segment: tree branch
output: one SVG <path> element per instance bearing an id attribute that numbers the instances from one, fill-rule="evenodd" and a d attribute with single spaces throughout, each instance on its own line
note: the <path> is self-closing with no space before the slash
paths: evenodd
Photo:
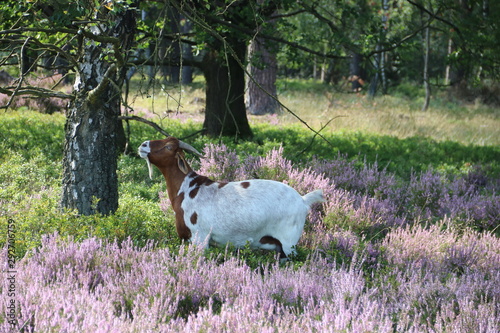
<path id="1" fill-rule="evenodd" d="M 351 57 L 347 56 L 341 56 L 329 53 L 325 53 L 313 50 L 307 47 L 305 47 L 297 43 L 286 40 L 282 38 L 266 34 L 259 32 L 258 36 L 264 39 L 281 43 L 311 54 L 330 59 L 347 59 Z M 243 27 L 239 25 L 222 20 L 214 17 L 210 17 L 211 22 L 223 25 L 239 31 L 249 36 L 254 37 L 255 35 L 255 31 L 251 29 Z"/>
<path id="2" fill-rule="evenodd" d="M 1 30 L 0 31 L 0 35 L 17 34 L 21 34 L 25 32 L 39 32 L 54 35 L 52 34 L 59 33 L 64 33 L 74 35 L 78 33 L 78 30 L 74 29 L 64 28 L 54 28 L 48 29 L 40 28 L 20 27 L 20 28 Z"/>
<path id="3" fill-rule="evenodd" d="M 317 135 L 324 129 L 334 120 L 338 118 L 344 117 L 348 117 L 344 115 L 339 115 L 332 118 L 324 125 L 320 128 L 318 132 L 314 134 L 309 144 L 302 150 L 295 155 L 296 158 L 301 155 L 305 152 L 309 150 L 312 146 Z"/>
<path id="4" fill-rule="evenodd" d="M 332 33 L 343 34 L 340 28 L 335 25 L 332 21 L 319 13 L 313 6 L 309 4 L 309 1 L 299 1 L 300 5 L 302 5 L 307 12 L 311 14 L 318 19 L 318 20 L 323 22 L 328 25 L 328 26 L 332 32 Z M 357 51 L 355 51 L 352 45 L 345 45 L 343 46 L 347 49 L 356 53 L 360 53 Z"/>
<path id="5" fill-rule="evenodd" d="M 460 37 L 463 41 L 464 40 L 463 36 L 460 30 L 456 25 L 444 18 L 440 16 L 439 16 L 426 8 L 422 5 L 416 2 L 411 0 L 407 0 L 407 2 L 411 4 L 427 14 L 434 19 L 440 21 L 453 28 L 457 33 Z"/>
<path id="6" fill-rule="evenodd" d="M 133 115 L 135 116 L 119 116 L 118 119 L 123 120 L 133 120 L 141 122 L 146 124 L 152 127 L 156 130 L 162 134 L 167 137 L 171 136 L 171 135 L 160 127 L 160 126 L 153 122 L 144 118 L 137 116 Z"/>
<path id="7" fill-rule="evenodd" d="M 4 88 L 0 87 L 0 93 L 5 94 L 9 96 L 23 95 L 27 95 L 31 94 L 37 97 L 51 97 L 69 99 L 74 99 L 73 95 L 44 88 L 32 86 L 25 86 L 18 89 L 10 90 L 15 88 L 13 87 L 8 87 Z"/>
<path id="8" fill-rule="evenodd" d="M 19 59 L 19 68 L 20 76 L 21 76 L 18 83 L 13 92 L 11 92 L 10 98 L 5 107 L 1 107 L 6 109 L 8 109 L 12 103 L 16 94 L 21 88 L 24 78 L 25 73 L 23 71 L 23 58 L 22 54 L 24 53 L 24 50 L 29 42 L 30 38 L 29 36 L 24 42 L 21 48 Z"/>
<path id="9" fill-rule="evenodd" d="M 97 87 L 89 91 L 87 99 L 91 104 L 95 104 L 99 99 L 99 98 L 105 90 L 110 81 L 110 77 L 116 72 L 116 66 L 115 64 L 111 64 L 105 73 L 102 80 L 97 86 Z"/>

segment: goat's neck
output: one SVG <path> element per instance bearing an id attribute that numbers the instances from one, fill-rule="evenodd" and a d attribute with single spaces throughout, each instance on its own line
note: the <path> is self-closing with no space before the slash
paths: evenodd
<path id="1" fill-rule="evenodd" d="M 177 232 L 181 239 L 188 240 L 191 238 L 191 233 L 190 229 L 186 227 L 183 210 L 181 205 L 184 198 L 184 192 L 179 196 L 179 191 L 186 177 L 193 177 L 196 175 L 188 165 L 188 171 L 185 175 L 180 169 L 175 167 L 171 168 L 164 168 L 160 169 L 164 177 L 166 182 L 168 195 L 173 209 L 175 213 L 176 224 L 176 228 Z"/>
<path id="2" fill-rule="evenodd" d="M 168 195 L 171 202 L 173 205 L 174 200 L 177 196 L 184 180 L 187 176 L 194 173 L 192 169 L 188 166 L 188 173 L 184 174 L 179 168 L 176 167 L 172 168 L 166 168 L 160 169 L 164 177 L 166 182 Z"/>

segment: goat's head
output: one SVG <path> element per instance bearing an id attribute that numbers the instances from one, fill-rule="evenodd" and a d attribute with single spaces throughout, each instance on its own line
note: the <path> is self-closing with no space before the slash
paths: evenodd
<path id="1" fill-rule="evenodd" d="M 198 156 L 202 156 L 195 148 L 173 137 L 167 137 L 167 139 L 146 141 L 142 143 L 138 150 L 140 156 L 147 161 L 150 178 L 152 178 L 152 164 L 158 167 L 159 169 L 175 167 L 175 165 L 185 174 L 187 174 L 189 170 L 189 166 L 186 161 L 184 155 L 184 150 L 197 154 Z"/>

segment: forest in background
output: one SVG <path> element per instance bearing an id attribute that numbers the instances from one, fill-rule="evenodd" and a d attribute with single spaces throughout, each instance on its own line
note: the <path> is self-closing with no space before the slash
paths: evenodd
<path id="1" fill-rule="evenodd" d="M 94 37 L 89 33 L 105 22 L 111 22 L 123 13 L 132 11 L 135 18 L 134 22 L 123 22 L 119 28 L 126 31 L 129 43 L 121 61 L 112 48 L 105 52 L 109 64 L 120 60 L 130 76 L 133 71 L 140 71 L 151 79 L 159 74 L 169 82 L 192 83 L 193 71 L 207 74 L 210 50 L 215 50 L 231 70 L 229 58 L 236 57 L 238 65 L 246 66 L 253 79 L 247 79 L 247 88 L 252 91 L 252 84 L 262 85 L 272 95 L 275 77 L 315 79 L 345 91 L 366 90 L 370 95 L 391 93 L 393 87 L 409 83 L 428 87 L 455 87 L 457 96 L 469 101 L 478 98 L 483 102 L 498 105 L 497 91 L 499 56 L 498 47 L 500 7 L 498 3 L 487 0 L 440 0 L 418 1 L 407 0 L 291 1 L 181 1 L 75 1 L 53 0 L 43 1 L 2 3 L 2 66 L 13 78 L 40 70 L 39 76 L 45 76 L 51 71 L 71 75 L 63 81 L 69 83 L 77 72 L 74 61 L 82 54 L 82 40 L 78 36 L 88 29 L 89 39 L 95 38 L 97 43 L 115 43 L 117 40 Z M 28 18 L 31 22 L 23 28 L 19 25 Z M 36 33 L 25 43 L 31 32 Z M 272 108 L 262 112 L 273 112 Z"/>

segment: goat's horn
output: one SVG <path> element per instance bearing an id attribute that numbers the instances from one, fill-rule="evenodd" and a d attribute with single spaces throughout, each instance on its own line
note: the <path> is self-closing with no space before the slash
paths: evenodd
<path id="1" fill-rule="evenodd" d="M 195 149 L 195 148 L 188 144 L 184 142 L 179 140 L 179 147 L 183 149 L 191 152 L 201 157 L 203 157 L 204 156 Z"/>

